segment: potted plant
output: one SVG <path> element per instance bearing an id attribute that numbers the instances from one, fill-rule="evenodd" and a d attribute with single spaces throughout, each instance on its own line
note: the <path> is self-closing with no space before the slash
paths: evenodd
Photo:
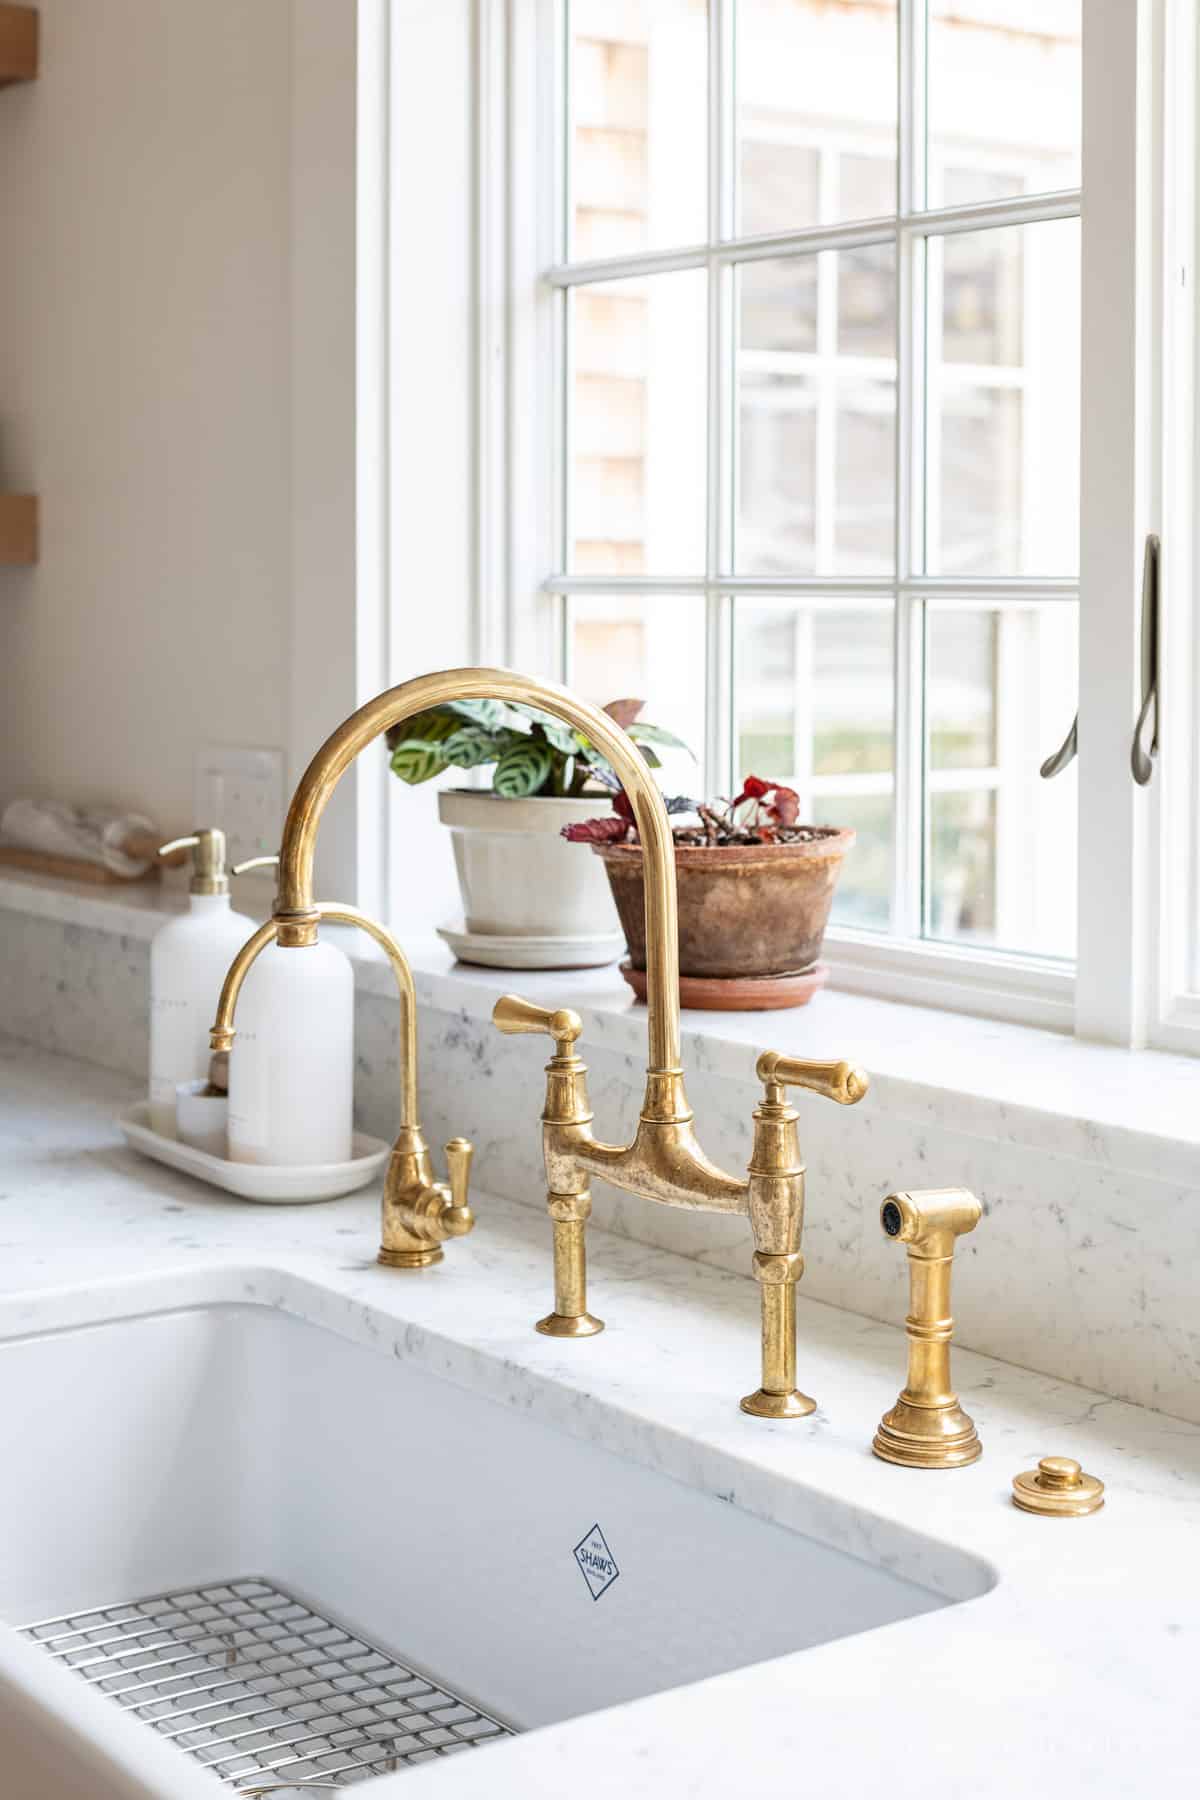
<path id="1" fill-rule="evenodd" d="M 563 828 L 593 816 L 599 800 L 619 787 L 610 765 L 585 737 L 542 710 L 523 704 L 479 700 L 444 703 L 400 723 L 387 733 L 392 772 L 411 786 L 421 784 L 451 768 L 470 770 L 492 767 L 491 788 L 445 788 L 438 795 L 439 817 L 451 830 L 466 929 L 440 931 L 460 959 L 503 967 L 581 967 L 614 961 L 622 951 L 622 935 L 604 872 L 562 842 Z M 672 733 L 641 720 L 642 700 L 619 700 L 603 708 L 636 742 L 651 768 L 660 766 L 655 746 L 687 749 Z"/>
<path id="2" fill-rule="evenodd" d="M 818 959 L 842 859 L 856 839 L 853 830 L 798 823 L 799 801 L 794 789 L 749 774 L 735 799 L 697 805 L 685 799 L 668 801 L 668 811 L 692 813 L 692 820 L 674 827 L 678 903 L 681 1005 L 725 1010 L 762 1010 L 804 1004 L 828 976 Z M 618 790 L 612 815 L 566 825 L 563 833 L 571 842 L 588 844 L 605 866 L 630 953 L 621 971 L 640 998 L 645 997 L 645 925 L 642 850 L 628 797 Z"/>

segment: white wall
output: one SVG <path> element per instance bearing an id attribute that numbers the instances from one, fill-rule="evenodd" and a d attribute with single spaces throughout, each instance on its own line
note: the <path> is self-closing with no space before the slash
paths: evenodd
<path id="1" fill-rule="evenodd" d="M 0 802 L 19 792 L 114 801 L 148 810 L 169 831 L 191 826 L 193 755 L 204 742 L 284 747 L 291 785 L 310 751 L 354 703 L 354 234 L 355 4 L 342 0 L 42 0 L 42 77 L 0 94 L 0 484 L 42 495 L 42 558 L 33 571 L 0 571 Z M 329 644 L 314 656 L 318 622 Z"/>

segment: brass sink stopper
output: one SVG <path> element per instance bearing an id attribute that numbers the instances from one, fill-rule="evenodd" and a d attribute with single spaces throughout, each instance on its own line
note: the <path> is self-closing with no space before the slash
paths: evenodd
<path id="1" fill-rule="evenodd" d="M 1083 1472 L 1080 1464 L 1070 1457 L 1049 1456 L 1040 1459 L 1037 1469 L 1022 1472 L 1013 1478 L 1013 1503 L 1022 1510 L 1044 1516 L 1063 1517 L 1086 1516 L 1104 1507 L 1104 1484 L 1096 1477 Z"/>
<path id="2" fill-rule="evenodd" d="M 568 1009 L 544 1009 L 507 996 L 493 1015 L 502 1031 L 549 1033 L 556 1049 L 548 1066 L 543 1141 L 555 1251 L 555 1307 L 540 1328 L 556 1336 L 586 1336 L 602 1328 L 587 1308 L 584 1240 L 592 1176 L 643 1198 L 682 1208 L 739 1214 L 750 1219 L 762 1305 L 762 1384 L 741 1403 L 746 1411 L 777 1419 L 802 1415 L 814 1405 L 795 1388 L 795 1286 L 803 1266 L 800 1253 L 805 1171 L 799 1154 L 796 1113 L 786 1102 L 785 1087 L 802 1086 L 848 1106 L 867 1093 L 867 1077 L 848 1063 L 809 1063 L 765 1055 L 758 1063 L 765 1096 L 755 1111 L 754 1147 L 747 1175 L 739 1178 L 711 1163 L 697 1139 L 681 1066 L 678 949 L 674 847 L 670 819 L 644 757 L 611 717 L 558 685 L 503 669 L 474 667 L 434 671 L 380 693 L 343 722 L 317 751 L 294 792 L 284 827 L 272 928 L 280 948 L 301 950 L 315 942 L 322 912 L 313 899 L 314 850 L 321 816 L 341 777 L 360 752 L 391 727 L 445 701 L 494 700 L 531 704 L 578 731 L 607 759 L 631 803 L 643 851 L 646 920 L 648 1061 L 644 1102 L 635 1136 L 627 1146 L 603 1143 L 593 1136 L 584 1065 L 574 1052 L 581 1022 Z"/>
<path id="3" fill-rule="evenodd" d="M 950 1382 L 950 1345 L 955 1324 L 950 1312 L 950 1288 L 955 1239 L 975 1228 L 983 1212 L 978 1199 L 966 1189 L 954 1188 L 892 1194 L 882 1203 L 880 1221 L 886 1235 L 906 1243 L 910 1278 L 910 1308 L 906 1323 L 908 1342 L 907 1382 L 894 1407 L 884 1415 L 871 1446 L 878 1457 L 893 1463 L 916 1468 L 948 1468 L 966 1466 L 980 1457 L 982 1448 L 974 1423 L 960 1406 Z"/>
<path id="4" fill-rule="evenodd" d="M 370 917 L 349 905 L 320 903 L 312 909 L 321 920 L 355 926 L 373 938 L 386 953 L 396 981 L 400 1004 L 400 1047 L 401 1069 L 400 1128 L 387 1166 L 382 1201 L 382 1227 L 377 1262 L 393 1268 L 423 1268 L 443 1261 L 443 1241 L 470 1233 L 476 1220 L 467 1199 L 473 1147 L 464 1137 L 453 1138 L 445 1146 L 449 1183 L 435 1182 L 428 1147 L 420 1127 L 417 1108 L 417 1055 L 415 990 L 409 963 L 395 937 Z M 264 948 L 277 940 L 276 920 L 270 919 L 249 936 L 227 971 L 209 1041 L 214 1055 L 230 1051 L 235 1038 L 236 1005 L 247 973 Z M 235 874 L 277 863 L 278 857 L 262 857 L 236 866 Z"/>

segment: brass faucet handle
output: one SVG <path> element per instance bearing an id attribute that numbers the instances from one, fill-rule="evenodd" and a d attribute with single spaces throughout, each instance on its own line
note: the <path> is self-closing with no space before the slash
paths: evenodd
<path id="1" fill-rule="evenodd" d="M 445 1145 L 450 1201 L 441 1213 L 441 1227 L 448 1237 L 457 1237 L 467 1234 L 475 1225 L 475 1216 L 469 1204 L 469 1181 L 474 1148 L 470 1141 L 462 1137 L 455 1137 Z"/>
<path id="2" fill-rule="evenodd" d="M 268 855 L 257 856 L 243 861 L 233 866 L 231 873 L 236 877 L 256 870 L 270 868 L 278 868 L 279 858 L 278 852 Z"/>
<path id="3" fill-rule="evenodd" d="M 824 1062 L 788 1057 L 769 1051 L 759 1057 L 756 1067 L 757 1077 L 768 1087 L 799 1086 L 845 1105 L 857 1104 L 869 1090 L 869 1076 L 860 1068 L 845 1061 Z"/>
<path id="4" fill-rule="evenodd" d="M 505 1034 L 530 1034 L 543 1033 L 554 1038 L 557 1056 L 572 1055 L 572 1047 L 584 1028 L 578 1014 L 567 1008 L 550 1009 L 536 1005 L 515 995 L 509 994 L 501 997 L 495 1004 L 492 1015 L 493 1024 Z"/>

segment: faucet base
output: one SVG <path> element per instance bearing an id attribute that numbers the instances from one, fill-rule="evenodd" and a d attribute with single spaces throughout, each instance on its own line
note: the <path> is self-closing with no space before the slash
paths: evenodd
<path id="1" fill-rule="evenodd" d="M 605 1330 L 604 1321 L 587 1312 L 577 1315 L 566 1315 L 554 1312 L 536 1322 L 536 1329 L 539 1333 L 554 1337 L 574 1338 L 595 1335 Z"/>
<path id="2" fill-rule="evenodd" d="M 740 1402 L 741 1410 L 753 1416 L 771 1419 L 784 1419 L 810 1416 L 816 1409 L 817 1402 L 797 1389 L 784 1393 L 771 1393 L 761 1388 L 755 1392 L 742 1398 Z"/>
<path id="3" fill-rule="evenodd" d="M 906 1467 L 940 1469 L 968 1466 L 982 1455 L 982 1445 L 973 1421 L 954 1401 L 948 1406 L 920 1407 L 900 1399 L 881 1421 L 871 1445 L 875 1455 L 894 1464 Z"/>
<path id="4" fill-rule="evenodd" d="M 383 1266 L 406 1269 L 426 1268 L 444 1260 L 444 1253 L 441 1247 L 435 1246 L 428 1249 L 416 1250 L 392 1250 L 382 1247 L 378 1251 L 377 1262 Z"/>

